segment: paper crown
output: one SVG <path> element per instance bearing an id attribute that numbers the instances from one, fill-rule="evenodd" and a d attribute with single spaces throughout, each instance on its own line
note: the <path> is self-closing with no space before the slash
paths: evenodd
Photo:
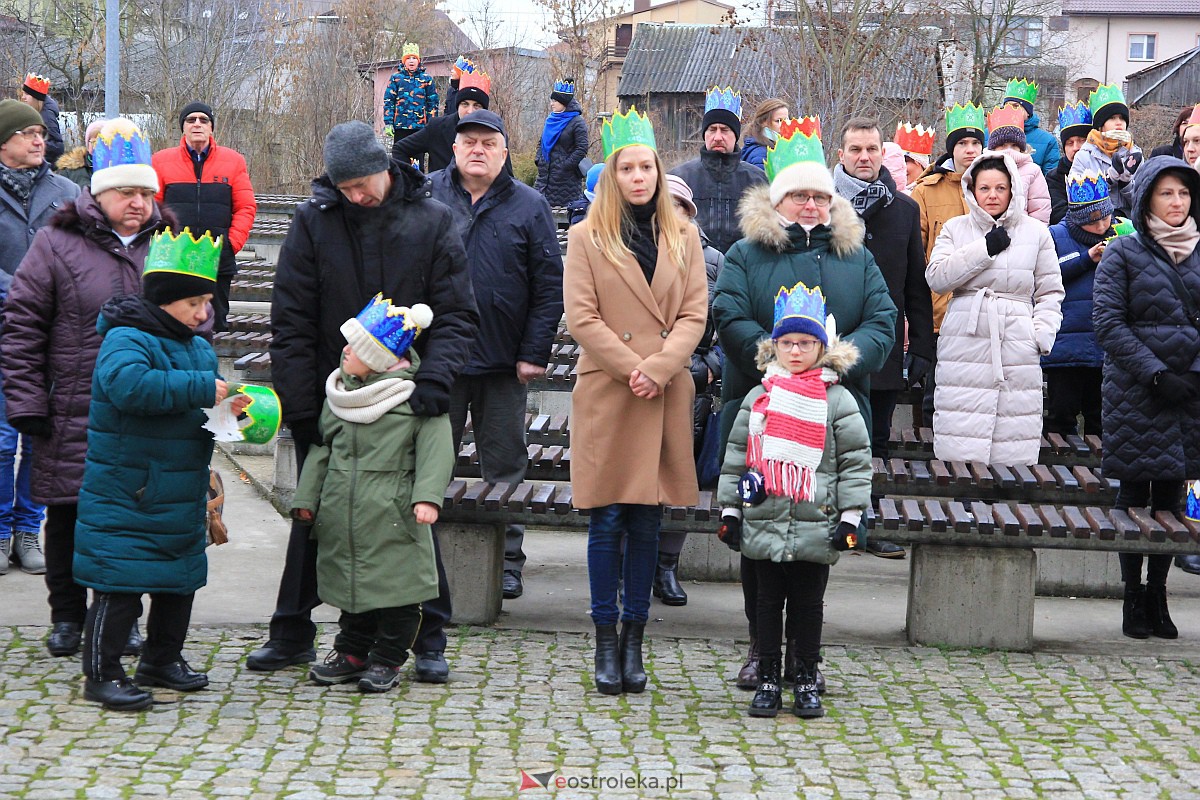
<path id="1" fill-rule="evenodd" d="M 1029 103 L 1031 106 L 1035 104 L 1038 94 L 1039 86 L 1035 81 L 1013 78 L 1008 81 L 1005 90 L 1004 96 L 1005 100 L 1011 98 Z"/>
<path id="2" fill-rule="evenodd" d="M 1108 105 L 1115 104 L 1126 106 L 1126 100 L 1119 86 L 1111 84 L 1100 84 L 1090 95 L 1088 99 L 1088 106 L 1093 119 L 1097 116 L 1099 111 Z"/>
<path id="3" fill-rule="evenodd" d="M 1109 238 L 1115 238 L 1132 234 L 1136 232 L 1135 228 L 1132 221 L 1126 218 L 1120 217 L 1115 217 L 1112 223 L 1113 236 Z"/>
<path id="4" fill-rule="evenodd" d="M 993 108 L 986 118 L 988 134 L 1003 127 L 1011 127 L 1024 131 L 1024 117 L 1021 110 L 1004 106 Z"/>
<path id="5" fill-rule="evenodd" d="M 946 125 L 947 135 L 955 131 L 966 129 L 985 130 L 985 112 L 983 108 L 973 103 L 969 103 L 965 105 L 956 104 L 946 110 Z"/>
<path id="6" fill-rule="evenodd" d="M 920 155 L 931 156 L 935 142 L 935 131 L 919 124 L 914 127 L 908 121 L 897 125 L 894 141 L 904 152 Z"/>
<path id="7" fill-rule="evenodd" d="M 451 75 L 452 80 L 460 80 L 464 73 L 470 73 L 475 71 L 475 64 L 469 59 L 462 55 L 460 55 L 452 66 Z"/>
<path id="8" fill-rule="evenodd" d="M 476 88 L 490 96 L 491 90 L 491 84 L 490 77 L 487 73 L 477 66 L 472 64 L 470 69 L 463 72 L 459 85 L 459 92 L 469 88 Z"/>
<path id="9" fill-rule="evenodd" d="M 819 117 L 806 117 L 799 119 L 792 119 L 784 123 L 776 140 L 767 152 L 764 167 L 768 180 L 773 181 L 776 176 L 789 166 L 802 162 L 815 162 L 825 166 L 825 160 L 820 135 L 820 126 Z"/>
<path id="10" fill-rule="evenodd" d="M 381 292 L 374 297 L 354 319 L 372 339 L 398 359 L 404 356 L 419 333 L 432 323 L 432 313 L 429 307 L 423 304 L 417 304 L 411 307 L 393 305 L 389 299 L 384 299 Z M 363 360 L 367 360 L 362 353 L 357 353 Z"/>
<path id="11" fill-rule="evenodd" d="M 1188 484 L 1184 516 L 1190 520 L 1200 522 L 1200 481 L 1194 481 Z"/>
<path id="12" fill-rule="evenodd" d="M 1058 113 L 1058 122 L 1060 134 L 1070 128 L 1077 127 L 1091 129 L 1092 115 L 1086 103 L 1078 101 L 1065 104 Z M 1085 131 L 1075 135 L 1087 135 Z"/>
<path id="13" fill-rule="evenodd" d="M 281 423 L 281 403 L 276 393 L 270 387 L 252 384 L 241 384 L 234 389 L 234 393 L 241 393 L 251 398 L 251 403 L 244 408 L 245 420 L 240 420 L 239 424 L 244 441 L 255 444 L 266 444 L 277 434 Z"/>
<path id="14" fill-rule="evenodd" d="M 49 92 L 51 87 L 51 83 L 47 78 L 35 73 L 31 72 L 26 75 L 23 85 L 26 89 L 32 90 L 33 93 L 41 95 L 44 98 Z"/>
<path id="15" fill-rule="evenodd" d="M 125 118 L 118 118 L 105 123 L 96 141 L 93 157 L 93 171 L 97 172 L 107 168 L 135 164 L 151 166 L 151 149 L 149 141 L 135 123 Z"/>
<path id="16" fill-rule="evenodd" d="M 160 273 L 177 273 L 216 282 L 222 247 L 222 237 L 213 238 L 209 230 L 197 239 L 186 226 L 180 234 L 173 234 L 170 228 L 153 236 L 144 264 L 143 274 Z"/>
<path id="17" fill-rule="evenodd" d="M 556 81 L 553 88 L 553 92 L 562 94 L 573 95 L 575 91 L 575 83 L 573 79 L 566 79 L 564 80 Z"/>
<path id="18" fill-rule="evenodd" d="M 647 116 L 639 113 L 634 105 L 624 114 L 614 111 L 609 119 L 604 120 L 601 126 L 602 149 L 605 160 L 621 148 L 632 145 L 643 145 L 657 150 L 653 127 Z"/>
<path id="19" fill-rule="evenodd" d="M 401 61 L 410 56 L 414 56 L 420 59 L 420 51 L 419 44 L 410 42 L 405 42 L 402 47 L 401 56 Z"/>
<path id="20" fill-rule="evenodd" d="M 718 86 L 713 86 L 706 92 L 705 113 L 715 110 L 725 110 L 730 112 L 741 121 L 742 115 L 742 102 L 740 92 L 733 90 L 730 86 L 722 89 Z"/>
<path id="21" fill-rule="evenodd" d="M 1185 122 L 1187 127 L 1194 125 L 1200 125 L 1200 104 L 1197 104 L 1192 110 L 1190 115 Z"/>
<path id="22" fill-rule="evenodd" d="M 802 282 L 798 282 L 791 289 L 781 286 L 775 298 L 772 339 L 790 332 L 801 332 L 813 334 L 828 345 L 828 336 L 826 332 L 826 301 L 819 286 L 810 289 Z"/>
<path id="23" fill-rule="evenodd" d="M 1069 204 L 1088 204 L 1097 202 L 1110 196 L 1107 181 L 1097 172 L 1088 170 L 1081 173 L 1072 172 L 1067 179 L 1067 195 Z"/>

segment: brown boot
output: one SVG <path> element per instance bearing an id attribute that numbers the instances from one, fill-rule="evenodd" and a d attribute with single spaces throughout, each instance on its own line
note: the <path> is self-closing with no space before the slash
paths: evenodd
<path id="1" fill-rule="evenodd" d="M 756 690 L 760 684 L 759 671 L 759 654 L 757 641 L 755 637 L 751 637 L 750 646 L 746 660 L 738 674 L 736 684 L 738 689 L 747 690 Z"/>

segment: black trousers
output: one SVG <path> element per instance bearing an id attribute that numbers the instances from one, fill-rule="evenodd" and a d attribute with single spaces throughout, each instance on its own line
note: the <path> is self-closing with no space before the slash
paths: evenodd
<path id="1" fill-rule="evenodd" d="M 78 506 L 74 504 L 46 506 L 44 553 L 46 564 L 45 583 L 48 590 L 48 600 L 51 610 L 51 623 L 69 622 L 83 626 L 87 612 L 87 589 L 74 581 L 73 574 L 74 543 Z"/>
<path id="2" fill-rule="evenodd" d="M 82 672 L 87 678 L 97 681 L 117 680 L 126 676 L 120 660 L 132 628 L 142 613 L 142 595 L 137 593 L 112 593 L 95 591 L 87 616 L 82 644 Z M 150 595 L 150 605 L 141 659 L 147 665 L 164 666 L 180 660 L 190 621 L 194 593 L 182 594 L 155 593 Z"/>
<path id="3" fill-rule="evenodd" d="M 1047 411 L 1044 423 L 1044 432 L 1065 435 L 1074 435 L 1078 433 L 1077 418 L 1081 413 L 1084 419 L 1084 435 L 1101 435 L 1101 398 L 1102 368 L 1082 367 L 1056 367 L 1043 370 L 1047 386 Z"/>
<path id="4" fill-rule="evenodd" d="M 924 379 L 924 392 L 922 403 L 923 426 L 932 429 L 935 409 L 934 401 L 936 386 L 937 342 L 939 333 L 934 333 L 934 355 L 927 374 Z"/>
<path id="5" fill-rule="evenodd" d="M 311 618 L 311 613 L 321 602 L 317 591 L 316 568 L 317 542 L 310 538 L 311 526 L 293 523 L 288 543 L 275 609 L 270 624 L 270 640 L 281 644 L 288 649 L 300 649 L 312 647 L 316 634 L 316 627 Z M 412 648 L 415 652 L 440 651 L 445 649 L 447 640 L 444 628 L 452 614 L 449 586 L 441 556 L 436 524 L 432 528 L 440 596 L 421 605 L 421 625 Z M 298 470 L 302 469 L 310 443 L 297 438 L 296 443 Z"/>
<path id="6" fill-rule="evenodd" d="M 235 276 L 234 272 L 223 274 L 218 274 L 216 289 L 213 294 L 212 303 L 214 314 L 213 332 L 228 331 L 227 318 L 229 311 L 231 284 Z"/>
<path id="7" fill-rule="evenodd" d="M 1149 505 L 1151 511 L 1178 511 L 1185 481 L 1176 480 L 1148 481 L 1122 480 L 1114 505 L 1117 509 L 1143 508 Z M 1140 586 L 1143 558 L 1147 561 L 1146 583 L 1157 586 L 1164 586 L 1174 557 L 1168 554 L 1144 554 L 1120 552 L 1119 557 L 1123 583 Z"/>
<path id="8" fill-rule="evenodd" d="M 896 407 L 899 394 L 899 390 L 871 390 L 869 397 L 872 416 L 871 444 L 872 456 L 885 459 L 890 457 L 889 443 L 890 439 L 892 418 Z"/>
<path id="9" fill-rule="evenodd" d="M 400 666 L 404 664 L 413 645 L 421 620 L 421 608 L 418 603 L 406 606 L 382 608 L 356 613 L 343 611 L 339 619 L 340 632 L 335 639 L 334 647 L 338 651 L 362 659 L 391 666 Z"/>
<path id="10" fill-rule="evenodd" d="M 758 613 L 758 641 L 760 660 L 781 659 L 784 628 L 784 606 L 787 606 L 787 638 L 797 643 L 799 658 L 816 662 L 820 657 L 821 635 L 823 624 L 823 601 L 829 574 L 829 565 L 803 561 L 789 562 L 775 562 L 768 560 L 754 560 L 753 564 L 757 575 Z"/>

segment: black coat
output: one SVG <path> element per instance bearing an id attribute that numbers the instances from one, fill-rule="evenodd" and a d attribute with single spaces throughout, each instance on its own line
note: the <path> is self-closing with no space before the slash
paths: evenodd
<path id="1" fill-rule="evenodd" d="M 696 220 L 708 236 L 712 246 L 724 254 L 742 235 L 738 221 L 738 205 L 746 190 L 754 186 L 767 183 L 765 172 L 752 164 L 742 161 L 740 149 L 730 153 L 715 152 L 702 148 L 700 157 L 683 163 L 669 172 L 684 179 L 691 189 L 697 210 Z"/>
<path id="2" fill-rule="evenodd" d="M 479 314 L 479 336 L 473 344 L 463 374 L 513 373 L 517 360 L 547 366 L 557 327 L 563 313 L 563 266 L 551 209 L 540 193 L 502 173 L 475 206 L 459 182 L 455 165 L 430 175 L 433 197 L 450 207 L 466 250 L 467 261 Z"/>
<path id="3" fill-rule="evenodd" d="M 570 120 L 560 134 L 550 153 L 548 161 L 542 159 L 540 152 L 541 147 L 539 138 L 536 161 L 539 174 L 533 187 L 543 194 L 552 206 L 563 206 L 575 200 L 583 198 L 583 176 L 579 171 L 579 162 L 587 156 L 589 143 L 586 123 L 581 114 Z M 572 99 L 565 111 L 581 111 L 578 101 Z"/>
<path id="4" fill-rule="evenodd" d="M 1066 184 L 1071 168 L 1071 162 L 1063 155 L 1055 167 L 1046 176 L 1047 186 L 1052 204 L 1050 219 L 1050 224 L 1055 225 L 1064 219 L 1068 208 L 1068 202 Z"/>
<path id="5" fill-rule="evenodd" d="M 437 117 L 425 127 L 410 135 L 393 145 L 393 155 L 397 157 L 415 158 L 428 153 L 428 169 L 429 174 L 447 167 L 455 161 L 452 148 L 456 135 L 456 127 L 460 116 L 456 113 Z M 512 177 L 513 173 L 510 158 L 506 156 L 505 173 Z"/>
<path id="6" fill-rule="evenodd" d="M 883 169 L 880 174 L 893 193 L 891 203 L 875 202 L 862 217 L 866 228 L 864 244 L 874 257 L 888 287 L 891 298 L 897 309 L 895 343 L 882 369 L 871 376 L 871 390 L 900 390 L 905 388 L 903 373 L 904 349 L 904 323 L 907 318 L 909 330 L 909 352 L 931 362 L 934 356 L 932 296 L 925 277 L 926 261 L 920 226 L 920 210 L 915 201 L 897 190 L 889 173 Z"/>
<path id="7" fill-rule="evenodd" d="M 298 207 L 280 253 L 272 297 L 271 322 L 273 336 L 270 348 L 274 386 L 282 401 L 284 421 L 291 423 L 318 418 L 324 400 L 326 377 L 338 366 L 345 341 L 339 326 L 359 313 L 378 291 L 397 305 L 428 304 L 434 316 L 432 325 L 416 339 L 415 347 L 422 359 L 416 382 L 428 381 L 449 390 L 477 342 L 478 319 L 462 242 L 449 208 L 433 199 L 428 178 L 407 164 L 392 163 L 393 189 L 380 207 L 369 210 L 349 203 L 324 175 L 312 182 L 312 196 Z"/>
<path id="8" fill-rule="evenodd" d="M 1175 270 L 1191 295 L 1200 306 L 1200 247 L 1177 266 L 1148 232 L 1145 220 L 1149 203 L 1149 188 L 1162 170 L 1171 169 L 1188 183 L 1192 198 L 1191 216 L 1200 222 L 1200 175 L 1179 158 L 1159 157 L 1144 161 L 1133 182 L 1135 235 L 1118 237 L 1105 250 L 1095 276 L 1093 319 L 1097 340 L 1104 353 L 1102 392 L 1103 470 L 1106 477 L 1140 480 L 1182 480 L 1200 477 L 1200 399 L 1185 403 L 1153 392 L 1154 375 L 1165 369 L 1181 375 L 1200 372 L 1200 330 L 1191 321 L 1167 271 Z"/>
<path id="9" fill-rule="evenodd" d="M 45 147 L 45 159 L 53 169 L 65 151 L 65 146 L 59 122 L 60 108 L 56 101 L 51 97 L 47 95 L 40 113 L 46 128 Z"/>

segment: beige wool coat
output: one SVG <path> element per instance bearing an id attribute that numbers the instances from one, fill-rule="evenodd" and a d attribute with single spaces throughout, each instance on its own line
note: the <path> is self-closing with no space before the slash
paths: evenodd
<path id="1" fill-rule="evenodd" d="M 609 262 L 591 240 L 589 220 L 570 228 L 564 272 L 565 321 L 573 338 L 582 346 L 572 398 L 570 430 L 573 501 L 576 508 L 595 508 L 616 503 L 651 505 L 692 505 L 699 499 L 693 452 L 692 414 L 695 387 L 688 371 L 689 359 L 704 333 L 708 300 L 706 271 L 699 236 L 694 226 L 685 226 L 685 269 L 681 270 L 669 257 L 665 239 L 660 236 L 658 258 L 652 284 L 648 284 L 635 258 L 630 255 L 617 264 Z M 630 373 L 636 368 L 666 390 L 650 401 L 635 396 L 629 387 Z"/>

